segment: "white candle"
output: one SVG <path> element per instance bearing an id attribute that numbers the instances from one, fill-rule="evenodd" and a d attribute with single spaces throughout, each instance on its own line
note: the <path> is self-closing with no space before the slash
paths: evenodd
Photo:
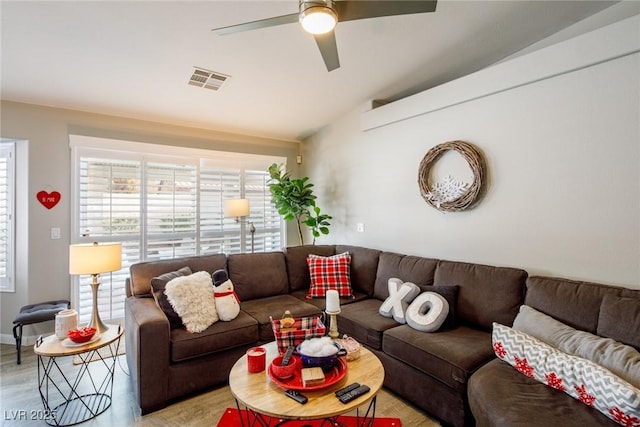
<path id="1" fill-rule="evenodd" d="M 327 290 L 326 295 L 326 312 L 330 313 L 334 313 L 340 311 L 339 295 L 337 290 Z"/>

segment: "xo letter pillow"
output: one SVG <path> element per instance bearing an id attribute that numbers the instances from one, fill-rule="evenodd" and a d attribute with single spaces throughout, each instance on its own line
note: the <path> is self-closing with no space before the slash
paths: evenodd
<path id="1" fill-rule="evenodd" d="M 351 257 L 348 251 L 340 254 L 328 257 L 324 257 L 312 254 L 308 256 L 307 260 L 310 276 L 310 286 L 308 295 L 306 297 L 307 299 L 318 298 L 325 298 L 327 290 L 337 290 L 340 297 L 346 297 L 353 298 L 350 280 L 350 269 Z"/>
<path id="2" fill-rule="evenodd" d="M 398 322 L 404 324 L 406 323 L 405 312 L 408 306 L 421 291 L 421 290 L 416 284 L 409 282 L 404 282 L 397 278 L 392 278 L 388 280 L 388 288 L 389 296 L 380 307 L 378 312 L 385 317 L 392 317 Z"/>
<path id="3" fill-rule="evenodd" d="M 414 299 L 408 309 L 406 314 L 407 320 L 407 324 L 414 329 L 424 332 L 434 332 L 439 329 L 446 319 L 449 311 L 449 306 L 447 300 L 440 295 L 434 292 L 424 292 Z"/>

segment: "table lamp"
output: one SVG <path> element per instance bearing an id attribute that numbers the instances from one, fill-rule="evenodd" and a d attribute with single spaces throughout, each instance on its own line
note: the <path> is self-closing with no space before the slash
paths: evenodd
<path id="1" fill-rule="evenodd" d="M 121 269 L 121 243 L 105 243 L 99 244 L 96 242 L 89 244 L 78 244 L 70 245 L 69 250 L 69 273 L 75 275 L 92 275 L 92 281 L 93 308 L 91 320 L 88 326 L 96 328 L 96 334 L 101 334 L 108 330 L 108 326 L 105 325 L 100 318 L 98 308 L 98 288 L 99 284 L 98 279 L 99 274 L 116 271 Z"/>
<path id="2" fill-rule="evenodd" d="M 225 217 L 235 217 L 235 222 L 240 222 L 242 218 L 250 216 L 249 199 L 226 199 L 223 201 L 224 213 Z M 253 222 L 249 221 L 249 230 L 251 234 L 251 252 L 254 253 L 254 234 L 256 230 Z"/>

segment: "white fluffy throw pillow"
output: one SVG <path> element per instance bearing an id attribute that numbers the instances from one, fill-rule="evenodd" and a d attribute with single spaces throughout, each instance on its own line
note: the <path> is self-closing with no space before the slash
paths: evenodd
<path id="1" fill-rule="evenodd" d="M 175 311 L 180 317 L 187 330 L 193 333 L 202 332 L 212 324 L 219 320 L 215 304 L 213 282 L 210 274 L 204 270 L 190 275 L 175 278 L 168 282 L 165 288 L 165 293 L 171 305 Z"/>

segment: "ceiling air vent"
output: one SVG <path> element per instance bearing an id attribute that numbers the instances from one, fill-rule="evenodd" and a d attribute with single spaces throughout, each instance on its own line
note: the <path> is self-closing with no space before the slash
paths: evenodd
<path id="1" fill-rule="evenodd" d="M 195 67 L 188 84 L 195 86 L 213 90 L 218 90 L 226 80 L 229 76 L 219 73 Z"/>

